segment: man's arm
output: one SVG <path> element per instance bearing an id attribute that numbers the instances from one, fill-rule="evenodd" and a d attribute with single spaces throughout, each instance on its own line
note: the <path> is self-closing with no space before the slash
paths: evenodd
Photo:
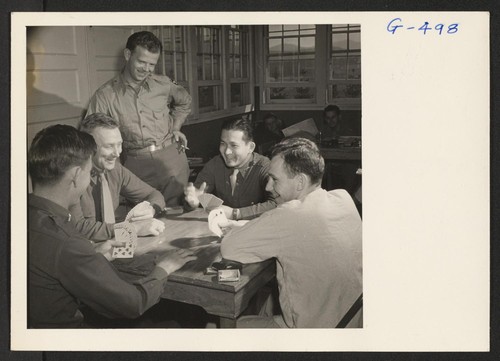
<path id="1" fill-rule="evenodd" d="M 171 98 L 170 104 L 171 114 L 173 121 L 173 131 L 180 131 L 180 130 L 191 110 L 191 97 L 187 91 L 182 86 L 172 83 Z"/>
<path id="2" fill-rule="evenodd" d="M 168 271 L 172 272 L 179 268 L 188 261 L 195 258 L 186 253 L 182 255 L 173 255 L 168 259 L 161 260 L 149 276 L 138 280 L 133 283 L 129 283 L 120 278 L 109 261 L 100 253 L 96 253 L 90 244 L 83 239 L 72 239 L 65 244 L 56 260 L 56 266 L 59 272 L 61 282 L 68 291 L 74 296 L 97 312 L 108 317 L 118 317 L 135 318 L 139 316 L 158 301 L 163 291 L 164 285 L 168 275 Z"/>
<path id="3" fill-rule="evenodd" d="M 241 227 L 235 227 L 227 234 L 224 237 L 221 244 L 221 253 L 223 258 L 245 263 L 251 263 L 260 262 L 277 256 L 284 238 L 282 233 L 279 213 L 273 211 L 264 214 L 260 217 L 249 222 L 245 225 Z"/>
<path id="4" fill-rule="evenodd" d="M 102 222 L 96 220 L 94 200 L 91 191 L 90 186 L 81 197 L 80 202 L 70 207 L 69 211 L 71 215 L 73 224 L 78 231 L 87 238 L 96 241 L 105 241 L 114 237 L 114 231 L 113 224 L 109 224 Z"/>

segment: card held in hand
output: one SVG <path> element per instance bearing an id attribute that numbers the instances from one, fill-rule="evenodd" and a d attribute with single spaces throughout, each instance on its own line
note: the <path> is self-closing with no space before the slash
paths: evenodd
<path id="1" fill-rule="evenodd" d="M 211 231 L 217 235 L 217 236 L 222 237 L 223 233 L 221 228 L 220 225 L 223 224 L 223 225 L 227 223 L 228 221 L 223 210 L 221 209 L 215 209 L 210 212 L 208 218 L 208 226 Z"/>
<path id="2" fill-rule="evenodd" d="M 201 204 L 205 211 L 209 212 L 214 209 L 222 205 L 223 204 L 223 200 L 211 194 L 207 193 L 204 193 L 198 197 L 199 200 Z"/>
<path id="3" fill-rule="evenodd" d="M 135 228 L 130 223 L 125 221 L 114 225 L 115 237 L 116 241 L 126 244 L 122 247 L 113 247 L 112 258 L 132 258 L 135 250 L 137 246 L 137 236 Z"/>

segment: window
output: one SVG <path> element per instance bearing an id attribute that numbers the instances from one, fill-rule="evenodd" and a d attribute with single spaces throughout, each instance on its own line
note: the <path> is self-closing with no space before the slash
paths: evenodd
<path id="1" fill-rule="evenodd" d="M 161 72 L 185 87 L 189 89 L 187 73 L 187 43 L 186 28 L 181 26 L 164 26 L 160 28 L 160 37 L 163 47 L 163 52 L 161 62 Z"/>
<path id="2" fill-rule="evenodd" d="M 232 107 L 244 105 L 250 103 L 249 94 L 249 32 L 247 27 L 234 25 L 227 30 L 228 40 L 228 58 L 230 86 L 230 103 Z"/>
<path id="3" fill-rule="evenodd" d="M 360 25 L 355 25 L 346 24 L 342 25 L 332 25 L 331 32 L 329 72 L 328 93 L 328 98 L 330 102 L 337 101 L 341 99 L 348 100 L 359 99 L 361 96 L 361 58 L 360 35 Z"/>
<path id="4" fill-rule="evenodd" d="M 265 109 L 288 109 L 291 105 L 295 108 L 322 108 L 328 103 L 338 104 L 341 108 L 359 109 L 361 104 L 361 66 L 360 25 L 350 24 L 324 25 L 270 25 L 261 27 L 261 36 L 256 39 L 256 50 L 262 49 L 261 54 L 262 71 L 260 81 L 263 88 L 261 106 Z"/>
<path id="5" fill-rule="evenodd" d="M 197 64 L 198 98 L 199 112 L 202 113 L 215 111 L 223 109 L 222 68 L 222 58 L 221 27 L 196 27 L 196 36 L 197 50 L 196 54 Z"/>
<path id="6" fill-rule="evenodd" d="M 265 77 L 266 101 L 271 103 L 276 102 L 284 103 L 289 102 L 298 102 L 311 103 L 316 102 L 315 67 L 315 45 L 316 25 L 267 25 L 266 48 L 266 72 Z"/>

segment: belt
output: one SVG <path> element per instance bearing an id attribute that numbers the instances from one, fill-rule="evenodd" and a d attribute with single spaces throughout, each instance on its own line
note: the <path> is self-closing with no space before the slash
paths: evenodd
<path id="1" fill-rule="evenodd" d="M 158 145 L 154 144 L 152 144 L 144 148 L 140 149 L 127 149 L 126 151 L 127 155 L 133 155 L 131 156 L 150 153 L 163 149 L 164 149 L 171 145 L 175 143 L 175 139 L 173 136 Z"/>

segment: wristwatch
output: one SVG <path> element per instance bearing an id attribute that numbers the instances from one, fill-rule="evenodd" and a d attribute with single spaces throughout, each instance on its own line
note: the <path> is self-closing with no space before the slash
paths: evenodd
<path id="1" fill-rule="evenodd" d="M 232 215 L 233 220 L 238 220 L 238 210 L 237 208 L 233 208 Z"/>

